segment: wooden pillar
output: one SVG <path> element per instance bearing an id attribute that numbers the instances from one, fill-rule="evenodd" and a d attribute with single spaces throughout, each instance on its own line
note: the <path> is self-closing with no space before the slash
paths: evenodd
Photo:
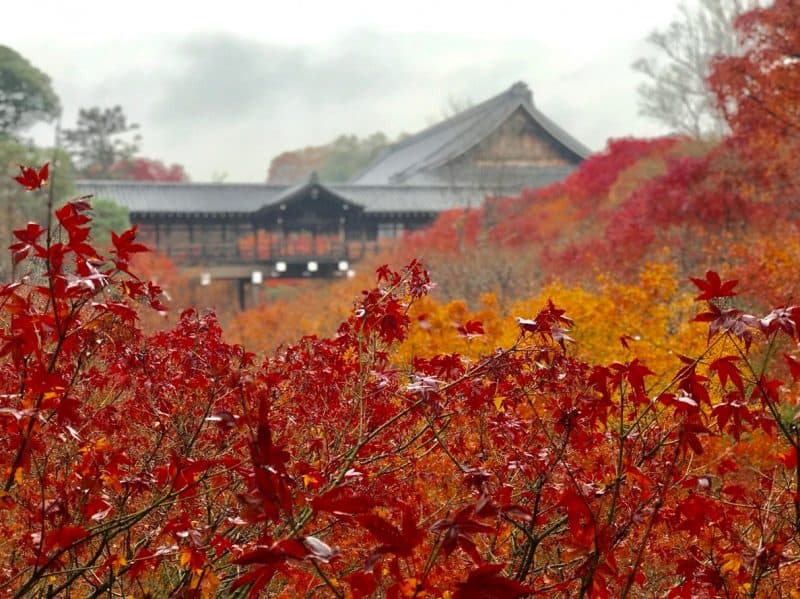
<path id="1" fill-rule="evenodd" d="M 238 295 L 240 310 L 245 310 L 246 306 L 246 296 L 245 292 L 246 280 L 244 279 L 237 279 L 238 287 Z"/>
<path id="2" fill-rule="evenodd" d="M 286 233 L 283 218 L 279 216 L 276 221 L 278 228 L 279 237 L 278 242 L 278 253 L 281 257 L 287 254 L 286 245 Z"/>
<path id="3" fill-rule="evenodd" d="M 175 223 L 169 222 L 164 223 L 163 231 L 161 232 L 163 237 L 162 244 L 162 249 L 165 249 L 168 256 L 172 254 L 173 239 L 172 228 Z"/>
<path id="4" fill-rule="evenodd" d="M 252 232 L 253 240 L 253 253 L 254 261 L 260 261 L 259 232 L 259 228 L 257 222 L 250 220 L 250 227 Z M 244 293 L 242 290 L 242 294 Z"/>

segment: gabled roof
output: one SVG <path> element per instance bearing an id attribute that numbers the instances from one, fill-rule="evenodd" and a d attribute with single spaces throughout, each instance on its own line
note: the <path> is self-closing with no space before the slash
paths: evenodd
<path id="1" fill-rule="evenodd" d="M 357 185 L 382 185 L 394 183 L 419 184 L 434 183 L 437 179 L 433 170 L 460 156 L 478 144 L 499 127 L 518 110 L 522 110 L 537 124 L 570 156 L 577 162 L 589 155 L 590 150 L 567 133 L 543 114 L 534 106 L 531 92 L 525 83 L 518 82 L 506 91 L 450 118 L 405 139 L 389 148 L 351 182 Z"/>
<path id="2" fill-rule="evenodd" d="M 356 202 L 342 194 L 336 192 L 332 187 L 319 184 L 317 172 L 312 172 L 308 181 L 287 187 L 275 195 L 270 197 L 268 201 L 262 206 L 262 210 L 290 203 L 304 198 L 313 193 L 315 197 L 322 192 L 321 197 L 326 197 L 347 208 L 352 208 L 363 211 L 364 205 Z"/>

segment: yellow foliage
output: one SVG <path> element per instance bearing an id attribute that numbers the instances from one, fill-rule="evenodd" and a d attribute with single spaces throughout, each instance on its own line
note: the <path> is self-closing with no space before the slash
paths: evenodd
<path id="1" fill-rule="evenodd" d="M 190 589 L 200 591 L 200 596 L 205 599 L 216 596 L 216 591 L 220 581 L 219 577 L 211 570 L 207 568 L 199 571 L 194 571 L 190 585 Z"/>
<path id="2" fill-rule="evenodd" d="M 693 355 L 703 350 L 705 343 L 705 325 L 690 322 L 695 310 L 693 296 L 687 292 L 681 293 L 673 264 L 646 264 L 635 284 L 620 284 L 603 275 L 599 276 L 591 287 L 567 286 L 557 283 L 550 284 L 534 296 L 515 302 L 505 314 L 493 294 L 484 295 L 477 310 L 471 312 L 462 300 L 442 304 L 430 297 L 425 298 L 416 306 L 412 315 L 416 321 L 409 336 L 397 356 L 398 362 L 404 363 L 416 356 L 427 357 L 440 353 L 458 353 L 468 358 L 490 353 L 495 347 L 511 345 L 519 335 L 519 328 L 513 317 L 532 318 L 550 299 L 576 321 L 575 328 L 570 333 L 577 343 L 573 351 L 598 363 L 625 362 L 636 356 L 658 374 L 676 365 L 676 354 Z M 470 320 L 482 322 L 486 334 L 471 339 L 458 332 L 458 328 Z M 624 335 L 630 349 L 623 347 L 621 339 Z M 502 408 L 502 401 L 497 399 L 498 410 Z"/>
<path id="3" fill-rule="evenodd" d="M 729 553 L 724 555 L 725 561 L 720 570 L 723 575 L 729 572 L 735 574 L 742 568 L 743 564 L 743 560 L 741 555 L 733 553 Z"/>

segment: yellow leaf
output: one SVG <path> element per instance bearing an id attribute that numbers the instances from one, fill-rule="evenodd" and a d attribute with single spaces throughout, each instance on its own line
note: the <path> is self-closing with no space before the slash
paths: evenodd
<path id="1" fill-rule="evenodd" d="M 187 548 L 182 548 L 179 553 L 179 565 L 182 567 L 187 565 L 190 563 L 192 555 L 191 550 Z"/>
<path id="2" fill-rule="evenodd" d="M 305 474 L 302 477 L 304 487 L 311 487 L 315 489 L 319 487 L 324 481 L 319 475 L 315 473 Z"/>
<path id="3" fill-rule="evenodd" d="M 496 396 L 494 399 L 494 404 L 497 410 L 501 412 L 505 411 L 504 410 L 503 405 L 505 398 L 504 396 Z"/>
<path id="4" fill-rule="evenodd" d="M 424 597 L 424 594 L 418 593 L 418 580 L 414 577 L 403 580 L 399 589 L 402 597 L 406 598 L 419 597 Z"/>
<path id="5" fill-rule="evenodd" d="M 128 563 L 124 556 L 118 554 L 114 554 L 109 560 L 111 566 L 114 573 L 117 574 L 121 568 L 127 565 Z"/>
<path id="6" fill-rule="evenodd" d="M 215 595 L 216 590 L 219 585 L 220 579 L 212 570 L 208 569 L 194 571 L 190 587 L 193 590 L 200 590 L 201 597 L 204 599 L 208 599 Z"/>
<path id="7" fill-rule="evenodd" d="M 729 572 L 735 573 L 739 571 L 743 564 L 743 560 L 739 554 L 732 553 L 724 554 L 725 562 L 721 568 L 721 572 L 723 575 Z"/>

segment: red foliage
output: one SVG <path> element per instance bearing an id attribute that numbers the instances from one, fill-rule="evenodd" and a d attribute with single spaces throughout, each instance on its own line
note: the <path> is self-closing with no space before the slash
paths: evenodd
<path id="1" fill-rule="evenodd" d="M 183 166 L 176 164 L 167 167 L 162 161 L 144 158 L 131 158 L 131 159 L 115 163 L 111 168 L 111 177 L 117 179 L 143 181 L 184 182 L 189 181 L 189 177 L 185 172 Z"/>
<path id="2" fill-rule="evenodd" d="M 798 49 L 800 45 L 800 3 L 796 0 L 777 0 L 768 7 L 754 9 L 738 17 L 736 24 L 745 49 L 741 55 L 719 57 L 715 62 L 710 82 L 735 136 L 744 138 L 749 136 L 752 141 L 763 142 L 762 134 L 766 132 L 771 140 L 797 138 L 800 133 L 800 115 L 797 108 L 800 103 L 800 70 L 798 66 Z"/>
<path id="3" fill-rule="evenodd" d="M 538 193 L 540 197 L 556 194 L 565 194 L 578 204 L 601 201 L 608 193 L 623 171 L 649 156 L 662 156 L 682 140 L 678 137 L 663 137 L 651 139 L 623 138 L 609 141 L 605 151 L 594 154 L 580 164 L 580 168 L 573 173 L 562 182 L 551 185 Z"/>
<path id="4" fill-rule="evenodd" d="M 255 363 L 253 355 L 225 343 L 215 317 L 187 310 L 173 329 L 146 336 L 138 326 L 138 311 L 147 305 L 160 311 L 159 288 L 130 274 L 129 255 L 142 251 L 134 229 L 115 235 L 111 257 L 88 245 L 89 205 L 80 199 L 57 210 L 53 229 L 33 225 L 18 232 L 14 251 L 27 272 L 0 289 L 0 490 L 1 586 L 11 596 L 131 594 L 204 597 L 242 592 L 255 596 L 409 597 L 514 598 L 528 595 L 606 597 L 646 592 L 660 596 L 716 596 L 741 588 L 772 597 L 796 587 L 800 504 L 795 418 L 797 393 L 777 378 L 786 364 L 795 376 L 796 356 L 774 364 L 770 359 L 778 345 L 800 341 L 800 306 L 780 307 L 759 318 L 722 304 L 735 296 L 734 284 L 711 271 L 696 281 L 710 326 L 708 349 L 659 380 L 640 360 L 594 366 L 571 355 L 567 346 L 572 320 L 551 302 L 531 318 L 520 318 L 516 342 L 472 361 L 453 353 L 397 364 L 395 350 L 414 324 L 407 312 L 431 287 L 427 272 L 414 260 L 402 273 L 380 267 L 375 288 L 365 291 L 333 338 L 308 337 Z M 482 324 L 468 320 L 462 335 L 482 335 Z"/>

